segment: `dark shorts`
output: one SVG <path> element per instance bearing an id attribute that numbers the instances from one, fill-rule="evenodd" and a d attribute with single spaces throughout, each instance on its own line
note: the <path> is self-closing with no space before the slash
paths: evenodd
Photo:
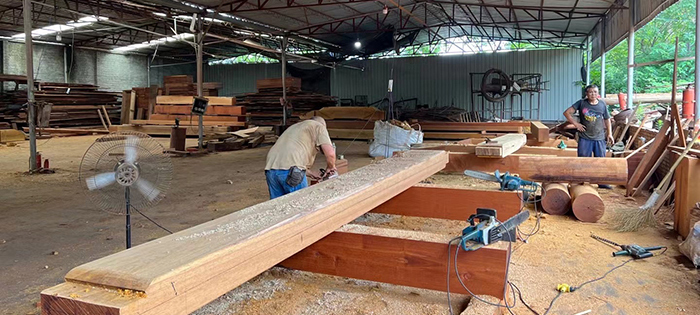
<path id="1" fill-rule="evenodd" d="M 595 157 L 606 157 L 606 140 L 591 140 L 583 138 L 579 138 L 578 145 L 577 154 L 578 152 L 578 157 L 591 157 L 592 155 Z"/>

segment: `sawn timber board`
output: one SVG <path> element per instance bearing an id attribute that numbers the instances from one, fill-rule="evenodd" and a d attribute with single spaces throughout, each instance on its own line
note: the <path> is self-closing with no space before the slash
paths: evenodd
<path id="1" fill-rule="evenodd" d="M 255 205 L 228 215 L 77 267 L 67 273 L 65 283 L 42 291 L 42 309 L 44 315 L 82 314 L 82 310 L 99 308 L 99 313 L 112 314 L 168 315 L 188 314 L 296 253 L 431 175 L 443 169 L 449 160 L 445 151 L 412 151 L 361 168 L 338 177 L 275 199 Z M 143 292 L 145 296 L 119 294 L 114 290 L 120 288 Z"/>

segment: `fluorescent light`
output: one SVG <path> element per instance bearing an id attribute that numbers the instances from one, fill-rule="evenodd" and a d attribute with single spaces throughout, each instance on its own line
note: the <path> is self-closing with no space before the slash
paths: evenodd
<path id="1" fill-rule="evenodd" d="M 49 35 L 82 27 L 91 25 L 95 22 L 108 20 L 108 17 L 103 17 L 90 16 L 81 18 L 77 21 L 70 21 L 65 24 L 56 24 L 33 30 L 32 31 L 32 37 L 39 37 Z M 12 38 L 22 39 L 26 36 L 24 33 L 20 33 L 12 36 Z"/>
<path id="2" fill-rule="evenodd" d="M 167 14 L 159 12 L 153 12 L 154 15 L 162 17 L 166 17 L 167 15 Z"/>
<path id="3" fill-rule="evenodd" d="M 194 34 L 190 33 L 182 33 L 173 36 L 160 38 L 149 41 L 131 45 L 114 48 L 113 51 L 122 52 L 145 48 L 169 42 L 176 42 L 184 40 L 190 38 L 194 37 Z"/>

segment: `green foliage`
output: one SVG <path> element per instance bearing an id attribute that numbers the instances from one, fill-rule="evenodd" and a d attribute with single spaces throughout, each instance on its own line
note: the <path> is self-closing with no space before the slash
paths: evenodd
<path id="1" fill-rule="evenodd" d="M 635 32 L 635 63 L 642 63 L 669 59 L 673 59 L 675 47 L 675 37 L 679 38 L 679 57 L 693 56 L 695 52 L 695 0 L 680 0 L 657 16 L 645 26 Z M 662 65 L 656 65 L 636 68 L 634 76 L 634 93 L 667 93 L 671 90 L 673 63 L 667 63 Z M 606 94 L 627 93 L 627 41 L 626 39 L 606 53 Z M 695 61 L 684 61 L 678 63 L 678 83 L 694 82 Z M 601 58 L 597 58 L 591 65 L 591 82 L 600 86 L 601 68 Z"/>

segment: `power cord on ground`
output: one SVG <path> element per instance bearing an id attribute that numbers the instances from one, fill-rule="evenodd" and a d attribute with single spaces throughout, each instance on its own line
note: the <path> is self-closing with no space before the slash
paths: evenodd
<path id="1" fill-rule="evenodd" d="M 173 232 L 166 228 L 161 225 L 149 217 L 147 216 L 132 205 L 131 208 L 141 215 L 154 224 L 164 230 L 171 234 L 173 234 Z"/>

